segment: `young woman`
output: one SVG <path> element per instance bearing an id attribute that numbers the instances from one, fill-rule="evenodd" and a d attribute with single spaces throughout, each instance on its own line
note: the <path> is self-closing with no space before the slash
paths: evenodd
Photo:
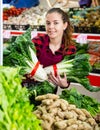
<path id="1" fill-rule="evenodd" d="M 45 22 L 46 30 L 46 34 L 45 34 L 42 36 L 38 36 L 32 39 L 32 40 L 36 47 L 38 60 L 41 62 L 39 63 L 43 65 L 43 67 L 47 67 L 47 66 L 55 64 L 63 60 L 64 56 L 66 55 L 70 55 L 75 53 L 76 51 L 76 49 L 72 40 L 72 37 L 73 29 L 69 19 L 68 14 L 59 8 L 51 8 L 47 13 L 45 18 L 46 24 Z M 48 80 L 54 84 L 54 85 L 59 86 L 62 88 L 66 88 L 70 85 L 69 84 L 67 80 L 66 74 L 64 74 L 64 77 L 60 77 L 60 76 L 61 75 L 57 74 L 56 78 L 51 72 L 49 76 L 48 74 Z"/>

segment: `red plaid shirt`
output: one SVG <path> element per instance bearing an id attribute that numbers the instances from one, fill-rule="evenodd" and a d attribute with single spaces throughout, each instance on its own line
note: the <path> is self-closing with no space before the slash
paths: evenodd
<path id="1" fill-rule="evenodd" d="M 63 53 L 64 48 L 64 44 L 62 43 L 60 48 L 58 48 L 60 49 L 56 51 L 55 54 L 53 54 L 49 47 L 49 41 L 50 41 L 48 36 L 49 35 L 45 34 L 41 36 L 38 36 L 32 39 L 32 41 L 35 45 L 37 52 L 37 57 L 40 62 L 41 65 L 42 63 L 43 67 L 44 67 L 52 65 L 57 63 L 61 61 L 61 59 L 62 61 L 65 55 L 70 55 L 75 53 L 76 51 L 76 47 L 72 45 L 68 47 L 70 48 L 66 49 L 67 50 Z"/>

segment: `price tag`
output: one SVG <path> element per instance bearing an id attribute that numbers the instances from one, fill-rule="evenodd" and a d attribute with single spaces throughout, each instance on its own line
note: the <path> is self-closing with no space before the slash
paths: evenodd
<path id="1" fill-rule="evenodd" d="M 11 35 L 10 30 L 4 30 L 3 33 L 3 38 L 7 38 L 7 39 L 11 38 Z"/>
<path id="2" fill-rule="evenodd" d="M 87 42 L 87 34 L 79 34 L 76 39 L 76 42 L 82 44 L 86 44 Z"/>
<path id="3" fill-rule="evenodd" d="M 32 38 L 36 37 L 38 33 L 36 32 L 38 31 L 32 31 L 31 34 L 31 38 Z"/>

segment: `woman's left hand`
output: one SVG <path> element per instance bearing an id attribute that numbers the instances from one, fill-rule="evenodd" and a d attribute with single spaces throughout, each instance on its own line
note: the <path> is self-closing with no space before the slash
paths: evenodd
<path id="1" fill-rule="evenodd" d="M 48 80 L 56 86 L 60 86 L 62 88 L 67 88 L 69 85 L 68 81 L 67 83 L 67 78 L 65 72 L 64 75 L 65 76 L 61 77 L 60 74 L 56 74 L 58 75 L 56 76 L 51 72 L 48 76 Z"/>

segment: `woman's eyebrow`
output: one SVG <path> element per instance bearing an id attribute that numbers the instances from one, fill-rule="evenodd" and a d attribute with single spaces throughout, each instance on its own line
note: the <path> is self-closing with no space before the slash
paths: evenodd
<path id="1" fill-rule="evenodd" d="M 53 22 L 59 22 L 61 20 L 53 20 Z M 51 22 L 48 20 L 46 20 L 46 22 Z"/>

